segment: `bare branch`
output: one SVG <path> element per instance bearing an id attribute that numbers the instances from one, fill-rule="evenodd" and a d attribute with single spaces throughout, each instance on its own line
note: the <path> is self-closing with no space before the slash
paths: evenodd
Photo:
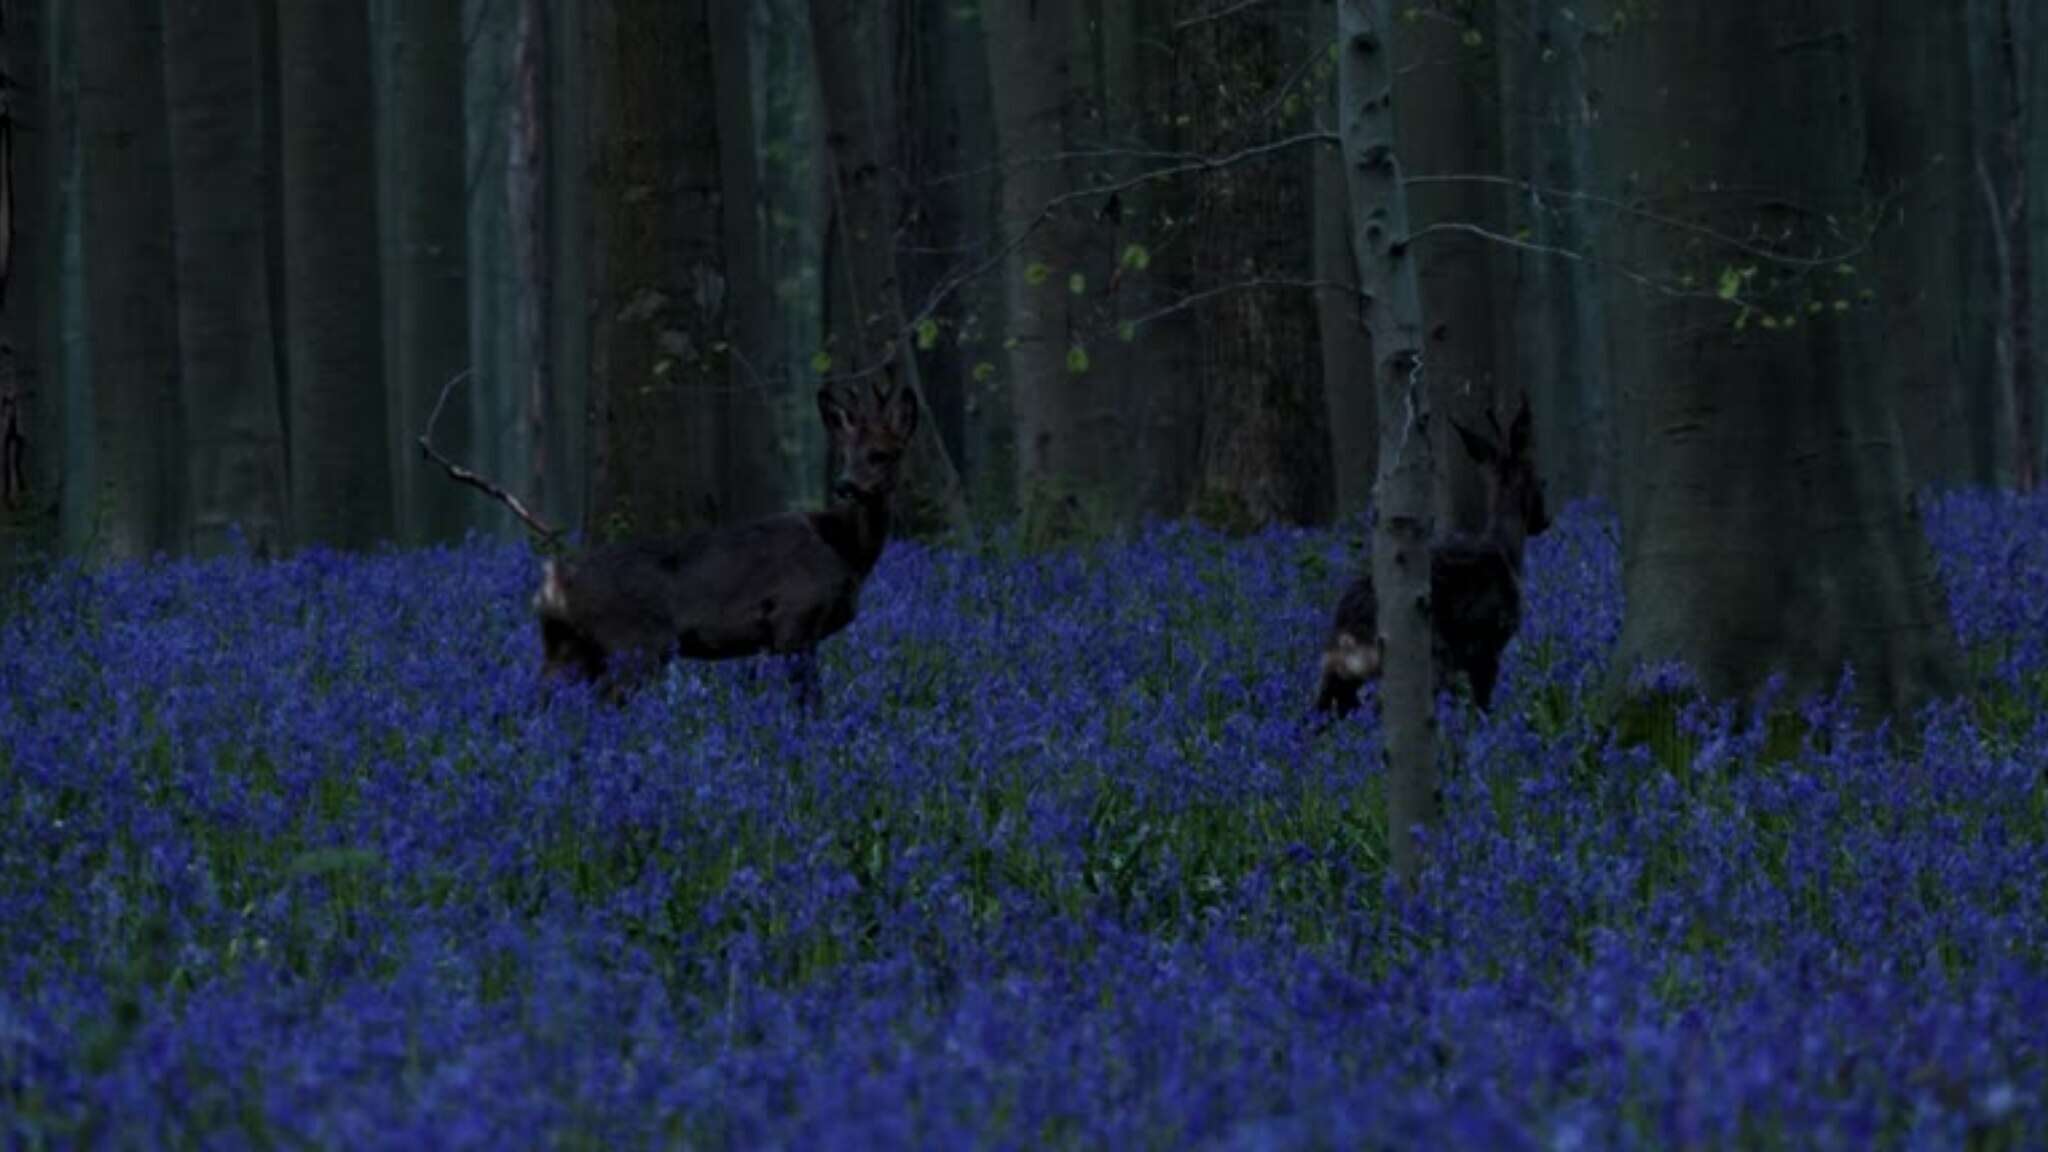
<path id="1" fill-rule="evenodd" d="M 1354 283 L 1324 279 L 1254 278 L 1215 286 L 1183 297 L 1152 312 L 1124 322 L 1130 329 L 1135 330 L 1200 305 L 1214 298 L 1242 291 L 1266 289 L 1284 289 L 1314 291 L 1333 291 L 1362 300 L 1363 295 Z"/>
<path id="2" fill-rule="evenodd" d="M 1237 0 L 1214 10 L 1176 21 L 1172 28 L 1176 33 L 1183 32 L 1206 23 L 1221 20 L 1239 12 L 1264 4 L 1268 0 Z"/>
<path id="3" fill-rule="evenodd" d="M 562 530 L 550 525 L 528 509 L 519 499 L 488 479 L 450 460 L 438 451 L 431 443 L 432 432 L 449 397 L 456 387 L 471 377 L 471 370 L 465 369 L 451 378 L 443 387 L 431 412 L 425 428 L 416 440 L 424 457 L 440 466 L 453 481 L 473 487 L 503 504 L 528 528 L 549 544 L 559 540 L 563 534 Z"/>

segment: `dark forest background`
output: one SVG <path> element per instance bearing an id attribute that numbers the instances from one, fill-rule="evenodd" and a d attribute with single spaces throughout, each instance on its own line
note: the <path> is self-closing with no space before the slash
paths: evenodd
<path id="1" fill-rule="evenodd" d="M 4 351 L 0 371 L 5 557 L 218 552 L 237 531 L 258 550 L 419 544 L 522 529 L 503 507 L 449 481 L 413 444 L 451 380 L 435 444 L 586 536 L 673 533 L 818 502 L 827 475 L 814 391 L 903 348 L 930 416 L 899 507 L 915 534 L 1018 519 L 1037 541 L 1188 515 L 1237 531 L 1359 514 L 1371 498 L 1380 435 L 1340 130 L 1338 6 L 1323 0 L 279 0 L 4 0 Z M 1429 0 L 1392 5 L 1398 135 L 1432 409 L 1474 425 L 1528 397 L 1551 504 L 1600 497 L 1621 514 L 1632 584 L 1709 522 L 1798 548 L 1845 549 L 1815 524 L 1890 522 L 1911 490 L 1971 485 L 2030 488 L 2041 473 L 2048 249 L 2048 25 L 2022 0 L 1747 0 L 1699 7 L 1628 0 Z M 1441 526 L 1477 523 L 1484 487 L 1436 423 L 1435 494 Z M 1924 563 L 1885 563 L 1848 580 L 1921 612 Z M 1763 577 L 1723 597 L 1784 598 Z M 1683 629 L 1631 618 L 1639 639 Z"/>

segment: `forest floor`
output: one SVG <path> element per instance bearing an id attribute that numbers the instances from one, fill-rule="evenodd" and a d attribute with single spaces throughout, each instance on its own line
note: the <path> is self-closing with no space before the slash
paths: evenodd
<path id="1" fill-rule="evenodd" d="M 1369 710 L 1320 734 L 1305 723 L 1326 612 L 1357 558 L 1336 533 L 1278 532 L 1234 542 L 1185 525 L 1053 556 L 891 547 L 850 630 L 824 646 L 824 710 L 806 721 L 766 661 L 685 666 L 617 712 L 573 692 L 539 705 L 530 551 L 493 544 L 365 557 L 231 558 L 61 574 L 31 587 L 0 642 L 0 1143 L 375 1147 L 695 1147 L 2042 1147 L 2048 1137 L 2048 499 L 1964 494 L 1932 503 L 1927 520 L 1982 689 L 1877 737 L 1825 703 L 1792 725 L 1687 698 L 1613 714 L 1597 695 L 1622 611 L 1612 524 L 1582 507 L 1531 546 L 1529 620 L 1510 652 L 1497 716 L 1447 710 L 1447 815 L 1425 901 L 1398 899 L 1385 881 L 1376 727 Z"/>

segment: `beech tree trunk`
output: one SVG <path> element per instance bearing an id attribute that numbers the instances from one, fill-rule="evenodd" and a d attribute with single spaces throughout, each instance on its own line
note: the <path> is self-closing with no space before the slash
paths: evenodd
<path id="1" fill-rule="evenodd" d="M 883 104 L 887 86 L 878 84 L 862 46 L 879 43 L 868 20 L 893 20 L 898 13 L 893 3 L 880 13 L 860 0 L 809 0 L 817 74 L 823 100 L 836 251 L 829 265 L 844 282 L 830 291 L 843 291 L 848 310 L 832 312 L 834 326 L 826 338 L 837 370 L 874 370 L 894 343 L 903 385 L 914 389 L 926 410 L 911 341 L 902 337 L 906 322 L 895 245 L 900 206 L 887 160 L 896 154 L 890 136 L 892 111 Z M 944 447 L 937 421 L 921 419 L 895 499 L 897 518 L 907 535 L 959 527 L 966 523 L 966 502 L 958 474 Z"/>
<path id="2" fill-rule="evenodd" d="M 4 591 L 22 564 L 54 552 L 60 541 L 63 422 L 62 377 L 56 370 L 58 308 L 58 159 L 69 154 L 59 143 L 59 124 L 47 49 L 51 32 L 43 0 L 13 0 L 0 7 L 0 141 L 0 591 Z"/>
<path id="3" fill-rule="evenodd" d="M 164 210 L 172 201 L 168 124 L 164 109 L 163 25 L 157 0 L 77 0 L 74 48 L 78 75 L 79 221 L 84 312 L 84 389 L 89 399 L 73 415 L 90 421 L 91 489 L 87 534 L 90 550 L 121 558 L 139 558 L 185 546 L 184 498 L 186 478 L 177 452 L 183 438 L 175 258 Z"/>
<path id="4" fill-rule="evenodd" d="M 445 385 L 469 366 L 468 171 L 465 162 L 465 54 L 461 4 L 395 0 L 387 4 L 382 40 L 387 169 L 386 324 L 394 421 L 400 532 L 412 544 L 455 539 L 481 519 L 477 494 L 451 482 L 412 448 Z M 434 432 L 435 445 L 455 460 L 474 458 L 470 395 L 484 384 L 472 378 L 443 412 Z"/>
<path id="5" fill-rule="evenodd" d="M 298 543 L 365 549 L 393 535 L 392 463 L 384 369 L 368 9 L 358 0 L 283 0 L 277 7 L 281 115 L 284 267 L 289 375 L 289 462 L 293 535 Z"/>
<path id="6" fill-rule="evenodd" d="M 192 547 L 202 552 L 218 550 L 237 525 L 251 545 L 263 550 L 282 544 L 287 519 L 283 430 L 280 421 L 265 233 L 267 101 L 264 90 L 261 0 L 225 0 L 200 4 L 164 3 L 166 84 L 170 121 L 180 363 L 187 422 L 185 495 L 192 519 Z"/>
<path id="7" fill-rule="evenodd" d="M 1393 868 L 1404 883 L 1414 884 L 1424 864 L 1425 843 L 1415 833 L 1435 828 L 1440 813 L 1430 623 L 1429 544 L 1433 534 L 1430 392 L 1422 377 L 1423 316 L 1400 160 L 1395 145 L 1395 74 L 1392 0 L 1342 0 L 1338 60 L 1342 142 L 1359 282 L 1371 302 L 1365 313 L 1374 352 L 1374 374 L 1380 420 L 1379 476 L 1376 488 L 1377 521 L 1372 551 L 1383 662 L 1379 690 L 1387 774 L 1388 827 Z"/>
<path id="8" fill-rule="evenodd" d="M 1690 142 L 1668 153 L 1646 194 L 1721 235 L 1774 238 L 1775 260 L 1748 251 L 1711 253 L 1703 266 L 1692 234 L 1629 222 L 1650 267 L 1693 267 L 1734 293 L 1655 297 L 1648 303 L 1650 367 L 1630 422 L 1644 437 L 1621 480 L 1640 495 L 1623 532 L 1626 618 L 1614 669 L 1623 676 L 1643 662 L 1684 661 L 1716 696 L 1746 695 L 1781 670 L 1795 693 L 1832 689 L 1848 663 L 1863 704 L 1894 714 L 1957 686 L 1958 656 L 1927 544 L 1909 499 L 1894 380 L 1876 370 L 1878 313 L 1838 288 L 1837 252 L 1858 238 L 1834 222 L 1855 221 L 1867 206 L 1859 76 L 1852 0 L 1734 0 L 1710 5 L 1670 6 L 1645 31 L 1644 89 L 1622 93 L 1652 138 Z M 1712 182 L 1731 189 L 1768 188 L 1770 198 L 1701 194 Z M 1758 42 L 1799 48 L 1758 54 Z"/>
<path id="9" fill-rule="evenodd" d="M 728 386 L 727 310 L 729 302 L 708 0 L 599 0 L 591 5 L 595 244 L 593 250 L 592 409 L 599 452 L 593 460 L 593 532 L 653 537 L 679 534 L 720 521 L 715 414 L 716 397 Z"/>
<path id="10" fill-rule="evenodd" d="M 1002 165 L 1001 234 L 1007 238 L 1034 227 L 1001 268 L 1007 379 L 1013 420 L 1017 499 L 1033 531 L 1055 525 L 1067 500 L 1094 499 L 1113 479 L 1104 474 L 1106 418 L 1113 419 L 1093 369 L 1090 342 L 1080 326 L 1078 295 L 1088 290 L 1083 232 L 1074 217 L 1079 207 L 1057 205 L 1058 198 L 1080 186 L 1081 166 L 1057 159 L 1067 149 L 1075 101 L 1075 48 L 1079 35 L 1075 0 L 1044 0 L 1040 3 L 989 5 L 983 10 L 998 153 Z"/>

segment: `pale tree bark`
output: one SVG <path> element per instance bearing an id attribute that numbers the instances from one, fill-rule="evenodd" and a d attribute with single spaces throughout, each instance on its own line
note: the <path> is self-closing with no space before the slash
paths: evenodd
<path id="1" fill-rule="evenodd" d="M 263 76 L 262 0 L 164 0 L 165 72 L 170 124 L 180 363 L 187 422 L 186 487 L 194 550 L 211 553 L 224 547 L 230 530 L 238 527 L 250 545 L 263 552 L 282 545 L 287 521 L 284 440 L 280 420 L 265 233 L 267 103 Z"/>
<path id="2" fill-rule="evenodd" d="M 386 158 L 385 334 L 397 444 L 407 445 L 423 428 L 443 387 L 468 366 L 470 353 L 464 95 L 465 54 L 461 4 L 396 0 L 387 4 L 381 39 L 384 105 L 380 143 Z M 401 537 L 414 544 L 455 539 L 479 520 L 476 496 L 451 483 L 415 451 L 399 451 L 394 462 Z M 456 460 L 472 459 L 471 408 L 467 402 L 448 405 L 434 429 L 436 446 Z"/>
<path id="3" fill-rule="evenodd" d="M 548 329 L 549 238 L 547 189 L 549 181 L 546 151 L 547 20 L 542 0 L 519 0 L 516 11 L 511 64 L 511 98 L 506 118 L 507 160 L 506 199 L 514 275 L 511 289 L 519 413 L 518 430 L 525 443 L 527 490 L 531 499 L 544 508 L 553 484 L 554 465 L 546 449 L 553 407 Z"/>
<path id="4" fill-rule="evenodd" d="M 162 224 L 172 197 L 168 126 L 164 111 L 163 26 L 157 0 L 79 0 L 75 7 L 75 46 L 78 74 L 79 222 L 85 327 L 86 403 L 74 415 L 91 421 L 92 551 L 134 559 L 185 545 L 182 403 L 180 393 L 176 276 L 170 231 Z"/>
<path id="5" fill-rule="evenodd" d="M 1396 31 L 1396 51 L 1405 64 L 1397 78 L 1400 146 L 1409 178 L 1412 221 L 1418 232 L 1438 223 L 1475 224 L 1500 232 L 1502 190 L 1492 183 L 1457 178 L 1501 172 L 1500 112 L 1492 0 L 1427 7 L 1421 19 L 1402 19 Z M 1506 411 L 1521 382 L 1501 380 L 1497 352 L 1505 325 L 1496 292 L 1505 255 L 1495 243 L 1466 232 L 1435 232 L 1417 244 L 1423 313 L 1430 318 L 1426 351 L 1433 408 L 1452 420 L 1484 428 L 1488 410 Z M 1437 453 L 1439 514 L 1460 531 L 1479 531 L 1485 521 L 1487 488 L 1481 469 L 1461 450 Z"/>
<path id="6" fill-rule="evenodd" d="M 1372 342 L 1380 435 L 1373 564 L 1383 662 L 1379 690 L 1387 774 L 1388 827 L 1393 867 L 1405 883 L 1414 884 L 1425 862 L 1426 843 L 1415 834 L 1436 827 L 1440 813 L 1430 622 L 1429 543 L 1433 534 L 1433 478 L 1429 390 L 1423 379 L 1423 315 L 1401 164 L 1395 142 L 1397 56 L 1393 34 L 1392 0 L 1341 0 L 1339 70 L 1341 131 L 1359 283 L 1370 301 L 1366 314 Z"/>
<path id="7" fill-rule="evenodd" d="M 1580 11 L 1557 0 L 1513 0 L 1498 11 L 1503 121 L 1503 160 L 1511 185 L 1513 230 L 1541 248 L 1572 255 L 1520 249 L 1495 255 L 1502 268 L 1510 267 L 1512 338 L 1504 342 L 1543 437 L 1536 462 L 1553 509 L 1575 498 L 1613 498 L 1614 437 L 1613 400 L 1603 345 L 1610 327 L 1595 265 L 1588 261 L 1599 253 L 1599 213 L 1583 195 L 1593 191 L 1592 122 L 1594 97 L 1587 78 L 1587 29 Z"/>
<path id="8" fill-rule="evenodd" d="M 850 310 L 834 313 L 835 329 L 826 337 L 837 364 L 860 372 L 875 368 L 895 343 L 903 384 L 917 391 L 924 407 L 916 357 L 902 335 L 906 322 L 895 246 L 900 206 L 888 160 L 894 156 L 892 112 L 884 102 L 889 87 L 878 83 L 862 47 L 880 42 L 870 21 L 895 18 L 897 5 L 868 5 L 855 0 L 809 0 L 818 81 L 823 102 L 836 251 L 831 265 L 844 280 L 842 290 Z M 909 535 L 964 526 L 967 517 L 964 491 L 935 420 L 921 420 L 894 502 L 899 521 Z M 893 66 L 893 54 L 883 53 L 884 63 Z"/>
<path id="9" fill-rule="evenodd" d="M 394 522 L 390 429 L 383 373 L 382 318 L 368 13 L 360 0 L 281 0 L 277 11 L 289 408 L 289 459 L 293 536 L 298 543 L 361 549 L 390 538 Z"/>
<path id="10" fill-rule="evenodd" d="M 1733 301 L 1709 292 L 1658 297 L 1651 302 L 1648 384 L 1630 397 L 1641 409 L 1629 421 L 1645 438 L 1620 481 L 1642 494 L 1623 534 L 1626 617 L 1614 668 L 1619 677 L 1648 662 L 1684 661 L 1716 697 L 1747 695 L 1781 671 L 1795 696 L 1834 688 L 1846 664 L 1854 667 L 1860 702 L 1893 713 L 1957 686 L 1958 656 L 1927 545 L 1909 498 L 1892 381 L 1874 370 L 1878 314 L 1841 293 L 1839 263 L 1862 239 L 1854 225 L 1871 205 L 1863 179 L 1861 99 L 1851 0 L 1742 0 L 1725 4 L 1669 6 L 1645 31 L 1643 88 L 1614 96 L 1635 108 L 1649 137 L 1690 143 L 1667 153 L 1645 194 L 1720 235 L 1773 237 L 1778 259 L 1759 259 L 1754 251 L 1699 254 L 1696 234 L 1653 224 L 1626 223 L 1651 268 L 1695 268 L 1706 283 L 1732 285 Z M 1797 50 L 1756 53 L 1757 43 L 1798 46 Z"/>
<path id="11" fill-rule="evenodd" d="M 761 185 L 755 123 L 751 8 L 746 5 L 714 3 L 710 6 L 722 187 L 724 256 L 729 292 L 729 339 L 736 353 L 728 357 L 726 386 L 717 394 L 716 422 L 720 430 L 719 481 L 726 515 L 742 521 L 781 512 L 787 502 L 775 437 L 775 410 L 769 382 L 757 366 L 767 360 L 775 339 L 772 290 L 766 279 L 762 238 Z"/>
<path id="12" fill-rule="evenodd" d="M 1193 239 L 1199 289 L 1227 289 L 1203 307 L 1200 340 L 1204 403 L 1200 485 L 1193 508 L 1201 518 L 1233 530 L 1253 530 L 1275 523 L 1314 523 L 1327 519 L 1334 494 L 1315 306 L 1296 290 L 1228 287 L 1238 283 L 1298 284 L 1312 276 L 1314 154 L 1309 148 L 1294 148 L 1206 173 L 1200 179 L 1200 226 Z M 1305 100 L 1286 101 L 1278 95 L 1311 54 L 1302 4 L 1266 4 L 1204 22 L 1185 33 L 1182 57 L 1198 102 L 1193 118 L 1196 151 L 1220 157 L 1309 126 L 1306 115 L 1292 122 L 1281 119 L 1278 108 L 1306 109 Z"/>
<path id="13" fill-rule="evenodd" d="M 1045 0 L 1041 3 L 989 5 L 983 11 L 996 138 L 1002 170 L 1001 231 L 1006 238 L 1032 228 L 1002 267 L 1003 338 L 1009 349 L 1006 371 L 1014 429 L 1015 486 L 1020 507 L 1033 530 L 1054 530 L 1068 501 L 1095 498 L 1113 478 L 1104 474 L 1110 409 L 1093 374 L 1090 347 L 1075 312 L 1082 307 L 1073 288 L 1088 289 L 1081 230 L 1072 205 L 1057 205 L 1058 198 L 1079 186 L 1080 167 L 1064 160 L 1075 112 L 1075 45 L 1080 34 L 1075 0 Z"/>
<path id="14" fill-rule="evenodd" d="M 593 440 L 592 531 L 601 535 L 674 535 L 719 522 L 715 396 L 728 385 L 726 323 L 728 296 L 724 259 L 715 91 L 706 0 L 599 0 L 589 6 L 594 236 L 590 282 L 594 303 L 591 343 Z"/>

